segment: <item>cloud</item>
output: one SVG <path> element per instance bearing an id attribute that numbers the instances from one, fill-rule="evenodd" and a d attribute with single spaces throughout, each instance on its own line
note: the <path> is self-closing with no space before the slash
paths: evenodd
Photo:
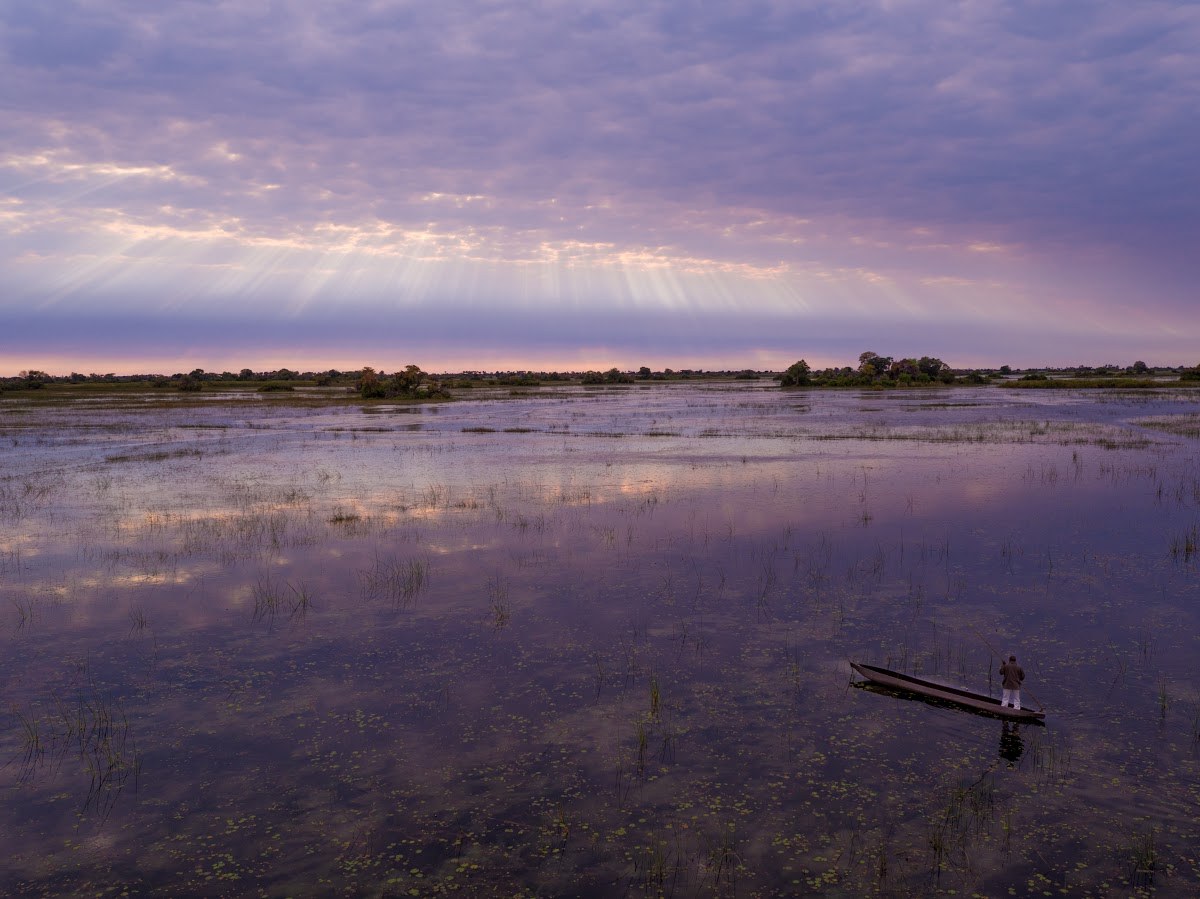
<path id="1" fill-rule="evenodd" d="M 984 302 L 1015 313 L 1083 294 L 1107 319 L 1141 286 L 1151 308 L 1196 323 L 1190 289 L 1197 272 L 1200 71 L 1200 11 L 1185 3 L 948 4 L 931 2 L 655 2 L 271 3 L 80 0 L 47 7 L 17 3 L 0 10 L 0 74 L 6 114 L 0 118 L 0 268 L 26 304 L 51 308 L 113 302 L 178 308 L 181 293 L 224 308 L 259 303 L 295 314 L 329 298 L 369 307 L 375 296 L 495 290 L 513 303 L 578 310 L 603 301 L 730 311 L 755 301 L 805 314 L 835 305 L 869 315 L 935 318 L 949 307 L 966 322 Z"/>

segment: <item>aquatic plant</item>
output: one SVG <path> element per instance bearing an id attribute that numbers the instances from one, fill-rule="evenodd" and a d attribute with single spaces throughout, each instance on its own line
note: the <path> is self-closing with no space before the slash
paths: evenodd
<path id="1" fill-rule="evenodd" d="M 19 632 L 32 622 L 34 615 L 34 602 L 32 598 L 26 597 L 14 597 L 11 601 L 17 613 L 17 621 L 16 628 Z"/>
<path id="2" fill-rule="evenodd" d="M 711 878 L 714 889 L 720 889 L 723 883 L 735 890 L 737 877 L 743 866 L 740 844 L 736 824 L 732 821 L 717 825 L 716 834 L 708 833 L 703 834 L 704 845 L 703 861 L 707 876 Z"/>
<path id="3" fill-rule="evenodd" d="M 997 806 L 997 793 L 994 778 L 990 771 L 986 771 L 972 783 L 954 785 L 947 790 L 942 808 L 934 813 L 930 821 L 927 842 L 932 854 L 932 870 L 935 880 L 940 877 L 953 855 L 964 858 L 972 841 L 989 828 L 994 819 Z"/>
<path id="4" fill-rule="evenodd" d="M 1155 841 L 1156 828 L 1152 826 L 1146 830 L 1134 834 L 1132 844 L 1129 848 L 1129 857 L 1127 875 L 1129 884 L 1136 889 L 1153 888 L 1159 860 L 1159 852 Z"/>
<path id="5" fill-rule="evenodd" d="M 1172 559 L 1177 562 L 1190 562 L 1197 552 L 1197 548 L 1200 543 L 1200 526 L 1193 524 L 1183 532 L 1172 536 L 1170 541 L 1169 550 Z"/>
<path id="6" fill-rule="evenodd" d="M 121 703 L 98 688 L 85 665 L 81 672 L 81 680 L 73 700 L 65 700 L 55 692 L 46 702 L 13 709 L 20 726 L 22 751 L 20 759 L 22 779 L 29 780 L 39 776 L 49 766 L 56 772 L 69 756 L 77 757 L 89 782 L 81 806 L 81 814 L 96 810 L 106 817 L 121 792 L 130 784 L 136 787 L 143 763 L 134 743 L 129 720 Z"/>
<path id="7" fill-rule="evenodd" d="M 429 584 L 430 561 L 425 558 L 399 558 L 377 555 L 371 567 L 357 573 L 361 590 L 365 598 L 382 598 L 390 601 L 398 608 L 406 608 Z"/>
<path id="8" fill-rule="evenodd" d="M 303 619 L 312 607 L 312 599 L 308 586 L 302 582 L 296 584 L 286 581 L 281 584 L 274 583 L 269 576 L 261 576 L 252 588 L 252 597 L 253 601 L 252 618 L 255 622 L 265 621 L 273 621 L 277 614 L 286 609 L 291 619 Z"/>
<path id="9" fill-rule="evenodd" d="M 511 618 L 511 607 L 509 601 L 509 586 L 507 580 L 497 575 L 489 580 L 487 586 L 489 601 L 490 620 L 493 630 L 500 630 L 507 626 Z"/>
<path id="10" fill-rule="evenodd" d="M 14 711 L 20 724 L 22 745 L 22 751 L 21 763 L 26 774 L 35 769 L 41 764 L 45 754 L 45 746 L 43 742 L 39 718 L 33 710 L 16 708 Z"/>

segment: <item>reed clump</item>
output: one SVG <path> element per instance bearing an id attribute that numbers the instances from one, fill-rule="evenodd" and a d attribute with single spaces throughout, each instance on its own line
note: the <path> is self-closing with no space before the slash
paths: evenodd
<path id="1" fill-rule="evenodd" d="M 506 627 L 511 619 L 511 607 L 509 603 L 509 589 L 507 580 L 498 576 L 489 579 L 488 586 L 490 618 L 493 629 L 498 631 Z"/>
<path id="2" fill-rule="evenodd" d="M 403 559 L 377 556 L 370 568 L 359 572 L 360 587 L 365 598 L 372 599 L 381 598 L 389 601 L 398 608 L 405 608 L 428 586 L 430 573 L 430 561 L 424 558 L 411 558 Z"/>
<path id="3" fill-rule="evenodd" d="M 68 757 L 76 756 L 89 780 L 82 807 L 82 812 L 97 811 L 107 816 L 118 796 L 131 784 L 135 789 L 142 769 L 142 760 L 134 741 L 129 719 L 120 701 L 105 695 L 88 676 L 74 698 L 68 701 L 55 694 L 48 704 L 31 705 L 14 710 L 20 726 L 21 752 L 19 759 L 22 779 L 32 779 L 48 766 L 56 771 Z"/>
<path id="4" fill-rule="evenodd" d="M 1155 877 L 1159 861 L 1159 851 L 1156 845 L 1156 830 L 1152 826 L 1147 831 L 1135 834 L 1130 850 L 1128 869 L 1128 878 L 1130 885 L 1139 891 L 1153 889 Z"/>
<path id="5" fill-rule="evenodd" d="M 312 607 L 313 601 L 308 587 L 302 582 L 295 584 L 285 581 L 282 585 L 274 583 L 269 577 L 263 577 L 251 588 L 254 604 L 252 615 L 254 621 L 272 621 L 283 612 L 287 612 L 291 619 L 303 619 Z"/>
<path id="6" fill-rule="evenodd" d="M 1172 536 L 1169 549 L 1172 559 L 1177 562 L 1190 562 L 1195 555 L 1200 544 L 1200 527 L 1194 524 L 1181 533 Z"/>

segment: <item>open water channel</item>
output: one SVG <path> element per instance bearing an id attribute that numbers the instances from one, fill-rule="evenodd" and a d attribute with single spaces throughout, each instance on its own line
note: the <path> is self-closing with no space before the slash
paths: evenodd
<path id="1" fill-rule="evenodd" d="M 0 893 L 22 894 L 375 895 L 1195 895 L 1200 889 L 1200 553 L 1200 393 L 1175 390 L 1111 393 L 962 388 L 901 392 L 785 391 L 767 381 L 531 391 L 422 406 L 305 404 L 307 396 L 134 396 L 57 404 L 19 393 L 0 397 Z M 849 660 L 861 660 L 998 692 L 998 656 L 1014 652 L 1027 670 L 1025 703 L 1046 708 L 1046 726 L 1022 726 L 853 687 Z"/>

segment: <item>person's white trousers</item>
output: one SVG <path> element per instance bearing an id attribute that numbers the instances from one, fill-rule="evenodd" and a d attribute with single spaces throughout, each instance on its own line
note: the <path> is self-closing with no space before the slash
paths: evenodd
<path id="1" fill-rule="evenodd" d="M 1020 689 L 1015 690 L 1003 689 L 1002 692 L 1001 706 L 1006 706 L 1010 705 L 1015 709 L 1019 710 L 1021 708 L 1020 697 Z"/>

